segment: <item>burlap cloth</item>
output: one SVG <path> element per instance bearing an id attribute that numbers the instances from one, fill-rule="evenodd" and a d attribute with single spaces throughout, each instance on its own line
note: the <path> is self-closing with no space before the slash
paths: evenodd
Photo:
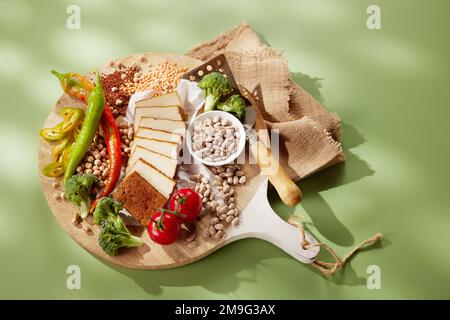
<path id="1" fill-rule="evenodd" d="M 308 93 L 296 84 L 291 77 L 287 62 L 282 53 L 267 46 L 247 23 L 241 23 L 237 27 L 191 49 L 187 54 L 203 61 L 208 60 L 221 53 L 225 54 L 230 65 L 237 82 L 258 96 L 263 105 L 262 115 L 266 121 L 268 128 L 278 129 L 280 136 L 280 161 L 292 179 L 296 181 L 335 164 L 345 160 L 345 156 L 339 141 L 340 135 L 340 119 L 336 114 L 327 110 Z"/>
<path id="2" fill-rule="evenodd" d="M 204 61 L 208 60 L 221 53 L 225 54 L 238 84 L 242 85 L 253 93 L 263 105 L 262 113 L 268 127 L 280 130 L 280 162 L 286 169 L 293 180 L 298 180 L 345 160 L 345 156 L 340 141 L 340 119 L 336 114 L 327 110 L 308 93 L 300 87 L 292 80 L 287 63 L 282 53 L 267 46 L 247 23 L 241 23 L 239 26 L 191 49 L 187 54 Z M 330 246 L 321 242 L 313 244 L 307 243 L 303 224 L 296 221 L 291 217 L 288 222 L 299 228 L 302 235 L 300 246 L 306 249 L 318 246 L 329 252 L 333 258 L 334 262 L 327 262 L 317 259 L 311 265 L 325 275 L 332 275 L 340 269 L 360 250 L 370 246 L 380 241 L 383 236 L 380 232 L 363 241 L 341 259 Z"/>

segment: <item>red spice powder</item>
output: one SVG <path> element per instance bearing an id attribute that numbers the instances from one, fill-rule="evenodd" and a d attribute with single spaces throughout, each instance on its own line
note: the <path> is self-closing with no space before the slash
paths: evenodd
<path id="1" fill-rule="evenodd" d="M 136 69 L 127 67 L 122 70 L 118 70 L 110 74 L 102 75 L 101 79 L 106 101 L 110 105 L 114 116 L 117 117 L 120 115 L 125 116 L 127 108 L 130 97 L 130 95 L 124 91 L 120 89 L 122 85 L 126 82 L 133 81 L 134 75 L 136 73 Z"/>

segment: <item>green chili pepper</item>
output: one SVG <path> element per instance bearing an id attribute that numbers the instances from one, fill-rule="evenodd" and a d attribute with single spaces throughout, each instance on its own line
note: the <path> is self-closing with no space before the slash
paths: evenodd
<path id="1" fill-rule="evenodd" d="M 66 182 L 74 173 L 80 161 L 82 160 L 92 141 L 96 131 L 105 106 L 105 99 L 100 76 L 97 71 L 97 84 L 89 95 L 88 101 L 87 112 L 81 129 L 73 146 L 70 157 L 67 164 L 67 167 L 64 174 L 64 182 Z"/>
<path id="2" fill-rule="evenodd" d="M 84 111 L 82 109 L 78 108 L 68 107 L 66 107 L 61 109 L 60 113 L 64 120 L 61 130 L 64 133 L 71 131 L 79 124 L 81 123 L 84 115 Z"/>
<path id="3" fill-rule="evenodd" d="M 64 170 L 62 162 L 53 162 L 43 168 L 43 174 L 48 177 L 58 177 L 63 175 L 64 174 Z"/>
<path id="4" fill-rule="evenodd" d="M 64 138 L 65 134 L 66 133 L 62 132 L 63 122 L 59 123 L 59 124 L 52 128 L 47 128 L 40 130 L 40 136 L 46 140 L 50 142 L 57 141 L 63 138 Z"/>

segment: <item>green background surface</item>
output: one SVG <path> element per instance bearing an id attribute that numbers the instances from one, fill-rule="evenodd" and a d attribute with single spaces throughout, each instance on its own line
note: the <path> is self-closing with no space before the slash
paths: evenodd
<path id="1" fill-rule="evenodd" d="M 126 1 L 0 1 L 0 122 L 1 157 L 0 163 L 0 298 L 62 298 L 75 299 L 110 298 L 167 299 L 234 298 L 243 299 L 374 298 L 450 298 L 450 209 L 448 192 L 449 170 L 449 62 L 450 1 L 349 1 Z M 182 53 L 194 45 L 233 27 L 245 19 L 275 48 L 283 49 L 297 82 L 343 119 L 343 144 L 349 161 L 313 176 L 300 183 L 305 195 L 303 203 L 295 208 L 295 212 L 314 224 L 311 229 L 318 238 L 329 243 L 342 255 L 362 240 L 378 231 L 385 233 L 383 246 L 359 254 L 344 271 L 333 277 L 324 277 L 309 267 L 301 264 L 270 244 L 252 239 L 232 244 L 201 261 L 185 267 L 161 271 L 132 271 L 106 265 L 86 252 L 67 236 L 54 219 L 40 191 L 37 166 L 38 132 L 61 91 L 49 69 L 86 72 L 110 59 L 144 51 L 168 51 Z M 82 273 L 82 290 L 66 290 L 66 267 L 73 264 L 79 265 Z M 368 30 L 366 26 L 368 4 L 380 4 L 382 16 L 382 30 Z M 68 4 L 79 4 L 82 15 L 81 30 L 69 30 L 65 27 Z M 382 287 L 379 291 L 366 288 L 367 268 L 370 264 L 380 266 Z M 282 205 L 277 196 L 271 193 L 270 200 L 275 210 L 285 219 L 293 212 Z"/>

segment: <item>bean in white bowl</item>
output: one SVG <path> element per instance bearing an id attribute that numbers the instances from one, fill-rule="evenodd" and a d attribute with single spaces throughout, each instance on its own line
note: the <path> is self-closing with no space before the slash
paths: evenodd
<path id="1" fill-rule="evenodd" d="M 231 122 L 218 116 L 216 116 L 211 119 L 208 118 L 201 121 L 197 121 L 194 125 L 194 131 L 192 137 L 192 149 L 195 155 L 208 161 L 213 162 L 226 160 L 231 155 L 237 152 L 240 137 L 239 130 L 233 126 Z"/>

